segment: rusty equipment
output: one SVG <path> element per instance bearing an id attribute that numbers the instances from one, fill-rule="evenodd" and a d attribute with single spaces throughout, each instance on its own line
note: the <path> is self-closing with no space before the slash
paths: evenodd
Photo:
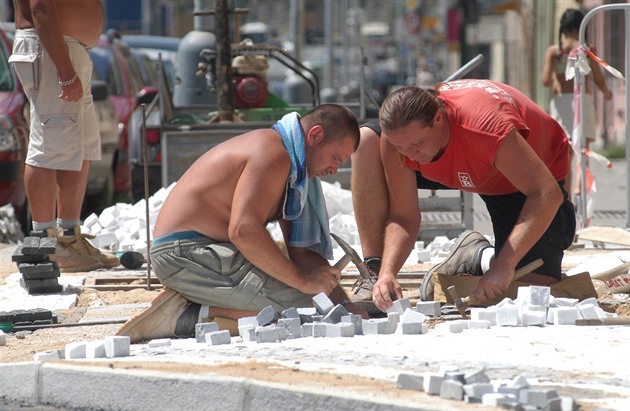
<path id="1" fill-rule="evenodd" d="M 464 298 L 460 298 L 454 286 L 450 286 L 447 290 L 451 297 L 459 312 L 465 320 L 467 317 L 466 310 L 469 306 L 478 304 L 481 302 L 472 294 Z M 516 271 L 512 281 L 515 281 L 538 268 L 543 265 L 543 260 L 539 258 L 520 268 Z"/>

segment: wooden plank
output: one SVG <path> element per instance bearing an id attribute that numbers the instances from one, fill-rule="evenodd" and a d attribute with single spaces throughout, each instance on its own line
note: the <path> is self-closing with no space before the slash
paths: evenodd
<path id="1" fill-rule="evenodd" d="M 576 325 L 585 326 L 609 325 L 630 325 L 630 318 L 626 317 L 619 317 L 615 318 L 595 319 L 580 319 L 576 320 Z"/>
<path id="2" fill-rule="evenodd" d="M 577 233 L 578 239 L 591 241 L 595 243 L 606 243 L 620 245 L 630 247 L 630 232 L 624 228 L 609 226 L 591 226 L 578 231 Z"/>

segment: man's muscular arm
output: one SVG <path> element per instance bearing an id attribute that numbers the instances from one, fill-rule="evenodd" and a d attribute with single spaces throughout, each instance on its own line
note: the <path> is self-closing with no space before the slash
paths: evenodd
<path id="1" fill-rule="evenodd" d="M 495 159 L 495 165 L 514 185 L 521 192 L 527 197 L 518 219 L 513 229 L 499 253 L 495 257 L 495 261 L 481 279 L 474 293 L 481 301 L 494 298 L 504 293 L 507 289 L 514 275 L 516 265 L 542 236 L 549 226 L 563 200 L 563 195 L 559 186 L 550 171 L 518 132 L 514 129 L 501 143 Z"/>
<path id="2" fill-rule="evenodd" d="M 229 238 L 250 262 L 271 276 L 282 282 L 307 294 L 316 294 L 320 292 L 330 293 L 338 283 L 338 278 L 330 268 L 321 267 L 306 274 L 295 264 L 284 256 L 273 240 L 266 228 L 268 219 L 277 212 L 278 206 L 282 204 L 290 163 L 289 157 L 282 146 L 274 144 L 263 146 L 261 143 L 260 147 L 255 146 L 251 148 L 252 153 L 243 170 L 235 189 L 229 225 Z"/>
<path id="3" fill-rule="evenodd" d="M 57 69 L 57 73 L 59 81 L 67 81 L 72 79 L 76 74 L 65 43 L 61 26 L 61 21 L 55 0 L 30 0 L 30 4 L 33 22 L 33 25 L 47 53 L 50 57 Z M 81 81 L 78 78 L 62 88 L 62 92 L 59 97 L 66 100 L 73 101 L 78 101 L 83 94 Z"/>

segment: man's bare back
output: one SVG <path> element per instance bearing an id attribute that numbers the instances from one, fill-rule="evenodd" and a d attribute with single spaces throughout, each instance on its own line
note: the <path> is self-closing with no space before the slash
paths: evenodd
<path id="1" fill-rule="evenodd" d="M 180 179 L 162 207 L 154 231 L 154 238 L 181 231 L 195 231 L 221 242 L 229 242 L 229 226 L 233 219 L 258 219 L 261 224 L 281 218 L 286 183 L 290 166 L 290 159 L 278 133 L 271 129 L 254 131 L 232 138 L 204 154 Z"/>
<path id="2" fill-rule="evenodd" d="M 100 0 L 56 0 L 54 2 L 58 16 L 61 34 L 73 37 L 87 47 L 93 47 L 96 43 L 103 29 L 104 21 L 104 11 Z M 19 29 L 35 28 L 33 12 L 36 8 L 38 2 L 54 3 L 50 0 L 14 0 L 16 12 L 15 15 L 16 27 Z M 50 18 L 50 16 L 43 16 L 40 18 Z"/>

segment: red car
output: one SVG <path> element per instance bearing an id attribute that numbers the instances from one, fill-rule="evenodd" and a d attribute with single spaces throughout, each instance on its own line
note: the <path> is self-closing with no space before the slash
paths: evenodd
<path id="1" fill-rule="evenodd" d="M 106 82 L 109 90 L 109 95 L 115 106 L 118 116 L 119 142 L 114 165 L 114 190 L 120 200 L 127 200 L 129 196 L 131 187 L 128 153 L 129 146 L 128 135 L 129 120 L 137 105 L 137 94 L 143 90 L 144 84 L 140 68 L 129 47 L 113 33 L 109 35 L 102 35 L 97 45 L 90 50 L 95 69 L 99 77 Z"/>
<path id="2" fill-rule="evenodd" d="M 11 43 L 3 30 L 0 28 L 0 206 L 10 204 L 14 207 L 16 216 L 26 234 L 30 229 L 30 214 L 24 186 L 24 163 L 28 146 L 29 132 L 28 122 L 30 106 L 23 92 L 22 87 L 15 73 L 7 61 L 11 53 Z"/>

